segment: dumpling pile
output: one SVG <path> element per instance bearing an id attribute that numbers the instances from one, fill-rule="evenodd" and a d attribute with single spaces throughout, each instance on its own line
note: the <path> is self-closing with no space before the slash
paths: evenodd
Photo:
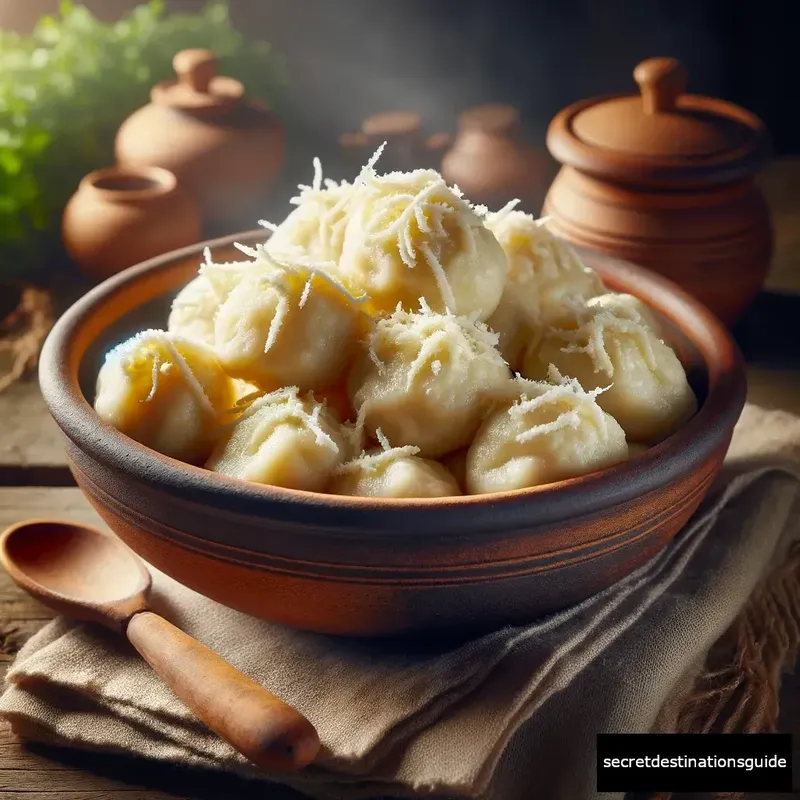
<path id="1" fill-rule="evenodd" d="M 679 358 L 664 339 L 657 316 L 636 297 L 610 292 L 571 247 L 551 234 L 546 221 L 515 210 L 516 200 L 495 213 L 471 204 L 433 169 L 377 174 L 381 147 L 352 183 L 323 180 L 320 161 L 314 160 L 314 180 L 291 201 L 295 208 L 281 224 L 261 223 L 272 232 L 265 245 L 241 247 L 242 261 L 217 264 L 208 250 L 195 278 L 176 295 L 164 330 L 146 330 L 110 351 L 98 375 L 94 407 L 102 420 L 138 442 L 166 456 L 240 480 L 302 491 L 379 498 L 431 498 L 521 490 L 585 475 L 634 458 L 668 436 L 696 412 L 697 402 Z"/>

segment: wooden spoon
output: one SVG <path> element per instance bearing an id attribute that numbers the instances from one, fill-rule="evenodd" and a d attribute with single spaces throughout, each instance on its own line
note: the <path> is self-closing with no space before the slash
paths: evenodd
<path id="1" fill-rule="evenodd" d="M 119 540 L 89 527 L 55 520 L 33 520 L 9 527 L 0 537 L 0 561 L 17 585 L 55 611 L 79 620 L 98 623 L 124 634 L 167 685 L 205 724 L 258 767 L 275 772 L 292 772 L 312 762 L 321 747 L 316 730 L 305 717 L 182 631 L 147 608 L 147 598 L 152 579 L 145 565 Z"/>

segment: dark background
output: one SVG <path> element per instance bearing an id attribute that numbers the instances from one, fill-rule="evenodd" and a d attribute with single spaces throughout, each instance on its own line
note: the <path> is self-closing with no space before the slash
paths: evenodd
<path id="1" fill-rule="evenodd" d="M 798 116 L 800 65 L 800 0 L 470 0 L 339 0 L 232 0 L 233 14 L 247 32 L 267 38 L 287 55 L 292 78 L 292 116 L 312 130 L 340 132 L 357 126 L 362 116 L 386 109 L 407 108 L 421 112 L 431 130 L 452 128 L 457 112 L 469 105 L 489 101 L 508 101 L 521 109 L 529 134 L 542 142 L 547 123 L 558 110 L 575 100 L 599 94 L 636 90 L 631 71 L 640 59 L 658 55 L 676 56 L 690 72 L 690 91 L 728 98 L 759 114 L 772 131 L 778 151 L 785 154 L 800 152 Z"/>
<path id="2" fill-rule="evenodd" d="M 542 145 L 547 122 L 566 104 L 592 95 L 636 90 L 631 73 L 639 59 L 664 54 L 679 58 L 690 73 L 690 91 L 722 97 L 743 105 L 761 116 L 771 130 L 778 154 L 800 154 L 800 0 L 478 0 L 229 0 L 233 18 L 248 36 L 266 39 L 287 56 L 292 85 L 283 113 L 296 136 L 323 158 L 341 132 L 357 129 L 363 116 L 385 110 L 412 109 L 422 113 L 428 131 L 453 130 L 458 112 L 469 105 L 490 101 L 510 102 L 521 110 L 529 137 Z M 59 0 L 0 0 L 0 27 L 29 28 L 40 14 L 56 11 Z M 135 0 L 84 0 L 97 15 L 112 19 L 136 5 Z M 199 7 L 203 0 L 168 0 L 168 7 L 179 11 Z"/>

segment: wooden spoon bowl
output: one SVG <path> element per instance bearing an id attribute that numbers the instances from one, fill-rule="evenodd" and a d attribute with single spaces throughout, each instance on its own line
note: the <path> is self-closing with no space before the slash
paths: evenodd
<path id="1" fill-rule="evenodd" d="M 361 636 L 415 634 L 433 631 L 468 632 L 527 621 L 582 600 L 627 575 L 658 552 L 680 530 L 705 495 L 721 465 L 747 393 L 743 365 L 733 341 L 720 322 L 697 301 L 665 279 L 619 261 L 582 253 L 611 289 L 636 295 L 656 311 L 669 329 L 701 402 L 697 415 L 670 438 L 627 463 L 593 474 L 527 490 L 485 496 L 408 500 L 337 497 L 247 483 L 174 461 L 134 442 L 101 421 L 92 408 L 96 375 L 105 353 L 124 338 L 144 328 L 164 326 L 171 298 L 196 272 L 206 245 L 218 260 L 236 260 L 235 241 L 251 244 L 264 239 L 264 232 L 252 232 L 205 243 L 157 258 L 106 281 L 75 304 L 54 327 L 40 357 L 40 380 L 45 400 L 66 437 L 66 451 L 77 482 L 113 531 L 149 563 L 205 596 L 254 616 L 325 633 Z"/>

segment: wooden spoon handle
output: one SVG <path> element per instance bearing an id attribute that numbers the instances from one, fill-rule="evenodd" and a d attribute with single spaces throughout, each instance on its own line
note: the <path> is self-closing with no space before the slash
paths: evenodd
<path id="1" fill-rule="evenodd" d="M 127 627 L 127 638 L 179 698 L 210 728 L 256 765 L 272 772 L 289 772 L 299 769 L 313 761 L 319 751 L 320 743 L 316 730 L 309 721 L 293 708 L 233 667 L 216 654 L 164 619 L 149 610 L 133 615 Z"/>

